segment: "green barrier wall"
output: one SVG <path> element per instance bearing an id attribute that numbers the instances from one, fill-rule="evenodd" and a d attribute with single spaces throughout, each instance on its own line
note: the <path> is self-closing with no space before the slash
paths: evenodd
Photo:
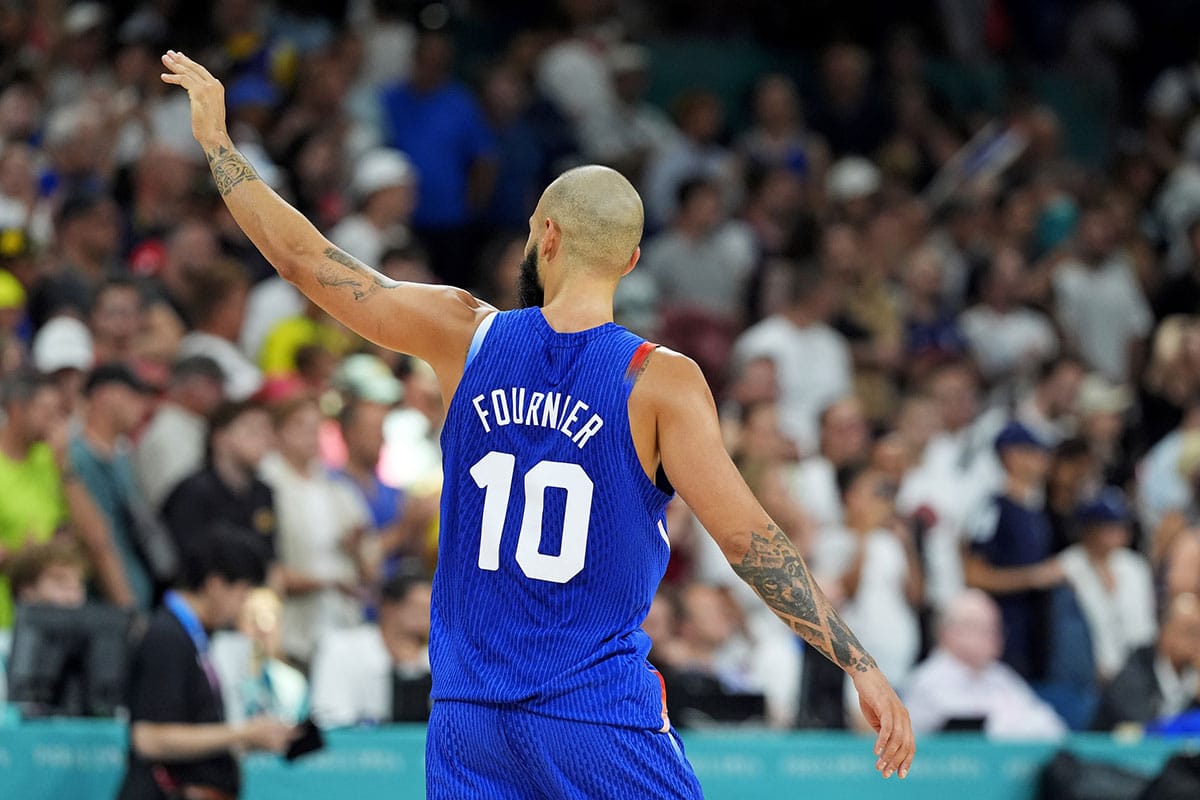
<path id="1" fill-rule="evenodd" d="M 835 733 L 691 732 L 683 740 L 709 800 L 810 797 L 826 800 L 877 799 L 1032 800 L 1037 770 L 1054 754 L 1056 744 L 990 743 L 972 735 L 931 737 L 920 740 L 918 759 L 907 781 L 882 781 L 874 772 L 869 740 Z M 422 726 L 330 732 L 327 750 L 292 766 L 273 757 L 255 756 L 245 762 L 246 800 L 292 800 L 348 798 L 355 800 L 406 800 L 424 797 Z M 107 800 L 113 797 L 126 759 L 124 726 L 106 721 L 58 720 L 0 727 L 0 798 L 23 800 Z M 1123 745 L 1104 735 L 1073 736 L 1065 745 L 1082 757 L 1100 759 L 1150 773 L 1185 744 L 1152 740 Z"/>

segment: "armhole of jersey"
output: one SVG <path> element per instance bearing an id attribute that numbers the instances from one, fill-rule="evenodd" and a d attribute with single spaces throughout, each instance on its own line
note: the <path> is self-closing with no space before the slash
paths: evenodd
<path id="1" fill-rule="evenodd" d="M 486 317 L 477 327 L 472 338 L 464 366 L 464 370 L 476 357 L 491 326 L 499 312 L 494 312 Z"/>
<path id="2" fill-rule="evenodd" d="M 649 341 L 644 341 L 638 347 L 630 359 L 625 375 L 625 381 L 631 391 L 649 357 L 660 345 Z M 660 462 L 653 481 L 654 486 L 661 492 L 669 496 L 674 495 L 675 491 Z"/>

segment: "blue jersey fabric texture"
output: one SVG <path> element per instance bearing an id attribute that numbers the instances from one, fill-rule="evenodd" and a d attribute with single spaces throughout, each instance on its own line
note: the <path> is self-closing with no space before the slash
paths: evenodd
<path id="1" fill-rule="evenodd" d="M 451 403 L 443 433 L 444 471 L 438 565 L 434 579 L 430 650 L 434 700 L 514 707 L 548 717 L 661 732 L 668 727 L 662 679 L 646 659 L 651 643 L 641 626 L 670 557 L 663 514 L 670 497 L 651 483 L 638 460 L 628 425 L 629 363 L 644 340 L 613 323 L 578 332 L 558 333 L 548 324 L 539 307 L 495 314 L 486 323 Z"/>
<path id="2" fill-rule="evenodd" d="M 505 707 L 442 701 L 432 707 L 427 743 L 427 800 L 651 800 L 701 800 L 702 790 L 685 756 L 682 742 L 673 730 L 663 733 L 556 719 Z"/>

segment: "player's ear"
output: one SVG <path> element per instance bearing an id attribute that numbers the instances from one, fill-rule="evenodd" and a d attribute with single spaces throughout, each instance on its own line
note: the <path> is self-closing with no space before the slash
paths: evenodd
<path id="1" fill-rule="evenodd" d="M 622 278 L 623 277 L 633 270 L 637 264 L 640 258 L 640 246 L 636 246 L 628 263 L 621 274 Z"/>
<path id="2" fill-rule="evenodd" d="M 562 245 L 562 234 L 561 229 L 554 220 L 547 218 L 544 223 L 545 228 L 540 245 L 540 255 L 543 260 L 549 261 L 554 259 L 558 254 Z"/>

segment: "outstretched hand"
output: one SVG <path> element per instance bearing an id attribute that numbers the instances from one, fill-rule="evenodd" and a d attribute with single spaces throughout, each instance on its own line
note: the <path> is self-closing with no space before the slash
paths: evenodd
<path id="1" fill-rule="evenodd" d="M 866 720 L 878 734 L 874 750 L 877 757 L 876 767 L 885 779 L 896 773 L 901 779 L 906 778 L 916 751 L 915 739 L 907 711 L 887 680 L 878 669 L 855 676 L 855 686 L 859 694 L 860 706 Z"/>
<path id="2" fill-rule="evenodd" d="M 222 84 L 204 67 L 180 52 L 170 50 L 162 56 L 162 62 L 168 71 L 161 74 L 161 78 L 165 83 L 179 85 L 187 91 L 190 99 L 192 128 L 194 136 L 207 152 L 211 145 L 218 144 L 227 136 L 224 91 Z"/>

